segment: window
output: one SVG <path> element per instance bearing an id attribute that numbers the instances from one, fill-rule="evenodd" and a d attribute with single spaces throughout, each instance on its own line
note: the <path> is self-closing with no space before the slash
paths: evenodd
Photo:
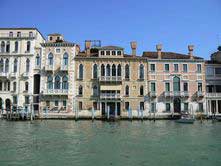
<path id="1" fill-rule="evenodd" d="M 2 91 L 2 85 L 3 85 L 1 80 L 0 83 L 0 91 Z M 0 104 L 0 106 L 1 106 L 1 105 Z"/>
<path id="2" fill-rule="evenodd" d="M 170 103 L 166 103 L 166 112 L 170 112 L 171 110 Z"/>
<path id="3" fill-rule="evenodd" d="M 101 66 L 101 76 L 105 76 L 105 67 L 103 63 Z"/>
<path id="4" fill-rule="evenodd" d="M 165 84 L 165 90 L 166 92 L 170 92 L 170 84 L 171 83 L 167 82 Z"/>
<path id="5" fill-rule="evenodd" d="M 169 72 L 169 64 L 165 64 L 165 72 Z"/>
<path id="6" fill-rule="evenodd" d="M 184 73 L 188 72 L 187 64 L 183 64 L 183 72 L 186 72 Z"/>
<path id="7" fill-rule="evenodd" d="M 198 103 L 199 108 L 199 112 L 203 112 L 203 103 Z"/>
<path id="8" fill-rule="evenodd" d="M 66 66 L 68 65 L 68 54 L 66 52 L 63 56 L 63 65 Z"/>
<path id="9" fill-rule="evenodd" d="M 117 69 L 117 76 L 121 76 L 121 66 L 122 65 L 118 64 Z"/>
<path id="10" fill-rule="evenodd" d="M 40 58 L 39 53 L 36 57 L 36 66 L 40 66 L 41 62 L 40 63 Z"/>
<path id="11" fill-rule="evenodd" d="M 98 78 L 97 68 L 97 64 L 94 64 L 93 67 L 93 78 L 96 79 Z"/>
<path id="12" fill-rule="evenodd" d="M 139 68 L 139 79 L 144 79 L 144 65 L 142 63 Z"/>
<path id="13" fill-rule="evenodd" d="M 56 48 L 55 52 L 56 50 L 56 53 L 60 53 L 61 52 L 60 48 Z"/>
<path id="14" fill-rule="evenodd" d="M 96 85 L 94 85 L 93 88 L 93 96 L 97 96 L 98 94 L 98 89 Z"/>
<path id="15" fill-rule="evenodd" d="M 112 51 L 112 55 L 116 55 L 116 51 Z"/>
<path id="16" fill-rule="evenodd" d="M 49 107 L 50 107 L 50 101 L 46 101 L 46 106 Z"/>
<path id="17" fill-rule="evenodd" d="M 26 61 L 26 72 L 27 74 L 30 70 L 30 60 L 28 58 Z"/>
<path id="18" fill-rule="evenodd" d="M 79 67 L 79 79 L 83 79 L 83 64 L 80 64 Z"/>
<path id="19" fill-rule="evenodd" d="M 101 51 L 101 55 L 104 55 L 104 51 Z"/>
<path id="20" fill-rule="evenodd" d="M 57 41 L 61 40 L 60 39 L 59 35 L 57 38 Z"/>
<path id="21" fill-rule="evenodd" d="M 82 96 L 83 94 L 83 88 L 80 84 L 78 91 L 79 96 Z"/>
<path id="22" fill-rule="evenodd" d="M 33 32 L 29 32 L 29 37 L 33 37 Z"/>
<path id="23" fill-rule="evenodd" d="M 173 78 L 173 91 L 178 92 L 180 91 L 180 78 L 176 76 Z"/>
<path id="24" fill-rule="evenodd" d="M 112 66 L 112 76 L 116 76 L 116 67 L 114 63 Z"/>
<path id="25" fill-rule="evenodd" d="M 49 89 L 53 89 L 53 80 L 52 76 L 48 76 L 47 80 L 48 88 Z"/>
<path id="26" fill-rule="evenodd" d="M 51 53 L 49 53 L 48 58 L 48 65 L 52 66 L 53 64 L 53 54 Z"/>
<path id="27" fill-rule="evenodd" d="M 217 75 L 221 75 L 221 68 L 216 67 L 215 70 L 215 74 Z"/>
<path id="28" fill-rule="evenodd" d="M 106 51 L 106 55 L 110 55 L 110 51 Z"/>
<path id="29" fill-rule="evenodd" d="M 129 87 L 130 86 L 126 85 L 125 90 L 125 95 L 128 96 L 129 96 Z"/>
<path id="30" fill-rule="evenodd" d="M 16 58 L 14 61 L 14 65 L 13 69 L 14 73 L 17 73 L 18 67 L 18 60 Z"/>
<path id="31" fill-rule="evenodd" d="M 183 91 L 186 92 L 188 91 L 188 84 L 189 83 L 185 82 L 183 84 Z"/>
<path id="32" fill-rule="evenodd" d="M 9 32 L 9 37 L 13 37 L 13 32 Z"/>
<path id="33" fill-rule="evenodd" d="M 140 102 L 140 110 L 144 110 L 144 102 Z"/>
<path id="34" fill-rule="evenodd" d="M 117 55 L 121 55 L 121 51 L 117 51 Z"/>
<path id="35" fill-rule="evenodd" d="M 1 43 L 1 52 L 4 53 L 5 51 L 5 42 L 3 40 Z"/>
<path id="36" fill-rule="evenodd" d="M 16 82 L 13 82 L 13 90 L 15 93 L 16 89 Z"/>
<path id="37" fill-rule="evenodd" d="M 17 96 L 13 96 L 13 104 L 15 104 L 16 106 L 17 102 Z"/>
<path id="38" fill-rule="evenodd" d="M 198 91 L 201 92 L 202 92 L 202 83 L 198 83 Z"/>
<path id="39" fill-rule="evenodd" d="M 79 110 L 82 110 L 82 106 L 83 108 L 82 104 L 83 105 L 81 101 L 80 100 L 78 104 L 79 106 Z"/>
<path id="40" fill-rule="evenodd" d="M 31 44 L 31 42 L 29 41 L 27 41 L 27 47 L 26 51 L 29 52 L 30 52 Z"/>
<path id="41" fill-rule="evenodd" d="M 57 101 L 56 99 L 54 105 L 55 103 L 55 107 L 58 107 L 59 105 L 58 99 Z"/>
<path id="42" fill-rule="evenodd" d="M 25 82 L 25 91 L 28 91 L 29 87 L 29 83 L 27 82 Z"/>
<path id="43" fill-rule="evenodd" d="M 206 75 L 209 76 L 213 76 L 214 74 L 214 68 L 212 67 L 207 67 L 206 70 Z M 221 74 L 221 68 L 219 73 Z"/>
<path id="44" fill-rule="evenodd" d="M 94 110 L 98 110 L 99 109 L 98 106 L 97 102 L 93 102 L 93 106 Z"/>
<path id="45" fill-rule="evenodd" d="M 50 36 L 49 40 L 52 41 L 54 39 Z"/>
<path id="46" fill-rule="evenodd" d="M 0 64 L 0 72 L 3 72 L 4 70 L 4 61 L 1 57 Z"/>
<path id="47" fill-rule="evenodd" d="M 65 100 L 63 100 L 63 106 L 65 110 L 67 106 L 67 101 Z"/>
<path id="48" fill-rule="evenodd" d="M 144 91 L 143 86 L 140 86 L 140 96 L 143 96 L 144 95 Z"/>
<path id="49" fill-rule="evenodd" d="M 15 46 L 14 51 L 17 52 L 18 52 L 18 41 L 15 41 Z"/>
<path id="50" fill-rule="evenodd" d="M 184 111 L 188 111 L 188 103 L 184 103 Z"/>
<path id="51" fill-rule="evenodd" d="M 125 110 L 129 110 L 130 106 L 129 102 L 125 102 Z"/>
<path id="52" fill-rule="evenodd" d="M 197 73 L 201 73 L 201 64 L 197 64 Z"/>
<path id="53" fill-rule="evenodd" d="M 151 104 L 151 112 L 154 112 L 152 113 L 156 112 L 156 103 L 154 102 L 152 103 Z"/>
<path id="54" fill-rule="evenodd" d="M 10 91 L 10 81 L 7 81 L 7 87 L 8 85 L 7 90 Z"/>
<path id="55" fill-rule="evenodd" d="M 8 73 L 9 71 L 9 61 L 10 60 L 6 59 L 5 64 L 5 73 Z"/>
<path id="56" fill-rule="evenodd" d="M 130 72 L 129 65 L 127 63 L 125 66 L 125 79 L 129 79 L 130 77 Z"/>
<path id="57" fill-rule="evenodd" d="M 106 70 L 106 76 L 110 76 L 111 73 L 110 69 L 110 65 L 108 64 L 107 63 Z"/>
<path id="58" fill-rule="evenodd" d="M 62 89 L 63 89 L 67 90 L 68 88 L 68 77 L 67 76 L 63 76 L 62 81 Z"/>
<path id="59" fill-rule="evenodd" d="M 25 96 L 25 104 L 29 104 L 29 96 Z"/>
<path id="60" fill-rule="evenodd" d="M 153 81 L 151 84 L 151 92 L 156 92 L 156 90 L 155 83 Z"/>
<path id="61" fill-rule="evenodd" d="M 7 41 L 6 46 L 6 52 L 9 53 L 10 51 L 10 43 L 11 42 Z"/>
<path id="62" fill-rule="evenodd" d="M 55 78 L 54 89 L 60 89 L 60 76 L 57 75 Z"/>
<path id="63" fill-rule="evenodd" d="M 155 64 L 150 64 L 150 70 L 151 72 L 155 72 Z"/>
<path id="64" fill-rule="evenodd" d="M 21 32 L 17 32 L 17 37 L 21 37 Z"/>
<path id="65" fill-rule="evenodd" d="M 178 64 L 174 64 L 174 72 L 178 72 L 179 71 L 179 67 Z"/>

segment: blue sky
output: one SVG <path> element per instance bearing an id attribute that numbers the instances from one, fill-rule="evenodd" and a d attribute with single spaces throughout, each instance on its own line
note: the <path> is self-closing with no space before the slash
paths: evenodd
<path id="1" fill-rule="evenodd" d="M 50 33 L 58 32 L 64 34 L 66 40 L 75 42 L 80 44 L 83 50 L 83 44 L 85 39 L 97 39 L 102 41 L 102 45 L 118 45 L 124 47 L 127 53 L 131 52 L 129 42 L 135 39 L 138 43 L 138 53 L 141 54 L 143 50 L 154 51 L 156 43 L 163 43 L 163 51 L 170 51 L 182 53 L 188 53 L 187 44 L 195 44 L 194 54 L 208 59 L 211 53 L 216 50 L 219 41 L 221 45 L 221 0 L 131 0 L 50 0 L 22 0 L 18 1 L 12 0 L 0 0 L 0 14 L 1 16 L 0 27 L 37 27 L 42 33 L 45 36 Z"/>

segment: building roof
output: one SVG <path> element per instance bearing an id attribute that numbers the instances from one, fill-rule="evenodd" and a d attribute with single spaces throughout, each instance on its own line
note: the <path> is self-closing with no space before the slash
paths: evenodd
<path id="1" fill-rule="evenodd" d="M 51 33 L 53 34 L 48 34 L 48 36 L 62 36 L 62 34 L 56 33 Z"/>
<path id="2" fill-rule="evenodd" d="M 60 40 L 59 41 L 53 42 L 49 42 L 41 43 L 41 45 L 45 47 L 50 46 L 48 47 L 59 46 L 63 46 L 67 47 L 68 46 L 73 46 L 77 44 L 71 42 Z"/>
<path id="3" fill-rule="evenodd" d="M 104 46 L 98 49 L 105 50 L 123 50 L 124 48 L 117 46 Z"/>
<path id="4" fill-rule="evenodd" d="M 176 53 L 172 52 L 161 52 L 162 59 L 190 59 L 190 56 L 185 54 Z M 157 59 L 158 57 L 158 53 L 156 52 L 143 52 L 143 53 L 142 57 L 146 57 L 152 59 Z M 194 59 L 203 59 L 203 58 L 195 56 L 194 55 Z"/>
<path id="5" fill-rule="evenodd" d="M 221 62 L 216 61 L 212 60 L 208 60 L 204 62 L 207 64 L 215 64 L 213 65 L 217 64 L 221 64 Z"/>

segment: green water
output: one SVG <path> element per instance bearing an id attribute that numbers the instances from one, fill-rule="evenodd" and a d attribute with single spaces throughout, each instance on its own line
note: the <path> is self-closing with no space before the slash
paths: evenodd
<path id="1" fill-rule="evenodd" d="M 135 121 L 131 122 L 123 121 L 113 123 L 97 121 L 93 122 L 89 121 L 81 121 L 75 122 L 69 120 L 65 121 L 60 120 L 36 121 L 31 124 L 30 122 L 11 122 L 0 120 L 0 166 L 21 165 L 28 165 L 65 166 L 69 165 L 78 166 L 106 166 L 111 165 L 116 166 L 126 166 L 130 165 L 135 166 L 171 166 L 175 165 L 184 166 L 221 166 L 221 122 L 213 123 L 209 120 L 202 123 L 197 122 L 193 125 L 187 124 L 177 124 L 172 121 L 143 121 L 145 122 Z"/>

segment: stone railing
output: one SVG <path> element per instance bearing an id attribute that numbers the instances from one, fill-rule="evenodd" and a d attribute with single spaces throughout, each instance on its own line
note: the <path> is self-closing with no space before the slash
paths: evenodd
<path id="1" fill-rule="evenodd" d="M 212 97 L 216 98 L 217 97 L 221 97 L 221 93 L 219 92 L 212 92 L 210 93 L 206 93 L 206 97 Z"/>
<path id="2" fill-rule="evenodd" d="M 64 95 L 68 94 L 68 89 L 46 89 L 48 90 L 44 90 L 43 93 L 44 94 L 55 95 L 59 94 L 57 95 Z"/>
<path id="3" fill-rule="evenodd" d="M 22 33 L 19 35 L 16 34 L 18 33 L 14 33 L 12 36 L 10 33 L 0 33 L 0 38 L 35 38 L 36 35 L 32 34 L 31 36 L 29 33 Z"/>
<path id="4" fill-rule="evenodd" d="M 120 94 L 118 93 L 101 93 L 100 96 L 100 98 L 107 99 L 119 99 L 120 98 Z"/>
<path id="5" fill-rule="evenodd" d="M 100 79 L 100 81 L 122 81 L 122 77 L 120 76 L 101 76 Z"/>

